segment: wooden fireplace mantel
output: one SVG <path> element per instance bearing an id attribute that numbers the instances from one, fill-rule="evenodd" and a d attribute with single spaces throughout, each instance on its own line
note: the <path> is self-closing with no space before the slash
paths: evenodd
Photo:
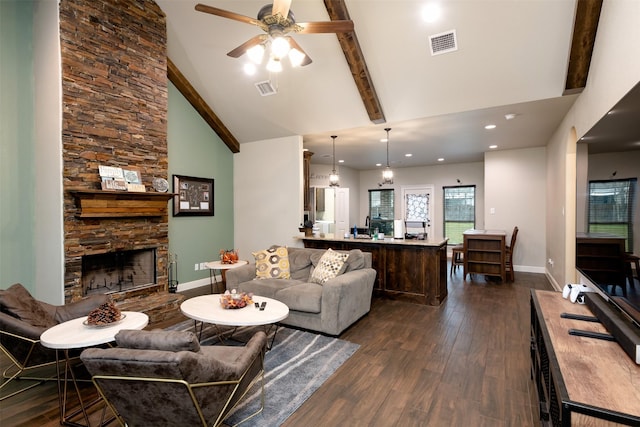
<path id="1" fill-rule="evenodd" d="M 98 190 L 73 190 L 69 192 L 75 197 L 78 210 L 75 217 L 84 218 L 105 218 L 128 217 L 152 217 L 167 215 L 167 202 L 176 195 L 172 193 L 144 192 L 105 191 Z"/>

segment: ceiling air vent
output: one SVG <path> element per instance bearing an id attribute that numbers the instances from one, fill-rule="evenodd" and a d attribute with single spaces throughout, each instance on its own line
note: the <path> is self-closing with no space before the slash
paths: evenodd
<path id="1" fill-rule="evenodd" d="M 268 81 L 263 81 L 255 83 L 255 85 L 259 92 L 261 96 L 266 96 L 273 95 L 277 93 L 277 91 L 272 84 L 271 81 L 267 80 Z"/>
<path id="2" fill-rule="evenodd" d="M 432 56 L 455 51 L 457 50 L 456 32 L 454 29 L 449 31 L 429 36 L 430 48 Z"/>

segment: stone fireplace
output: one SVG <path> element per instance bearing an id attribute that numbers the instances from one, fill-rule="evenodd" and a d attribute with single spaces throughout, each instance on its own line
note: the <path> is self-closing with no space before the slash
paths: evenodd
<path id="1" fill-rule="evenodd" d="M 62 77 L 62 134 L 64 199 L 65 299 L 68 303 L 93 292 L 109 292 L 122 308 L 147 311 L 155 298 L 157 306 L 167 306 L 167 299 L 175 301 L 177 297 L 168 295 L 168 205 L 158 211 L 142 215 L 132 209 L 115 215 L 106 209 L 98 215 L 85 216 L 77 203 L 78 192 L 100 192 L 101 185 L 98 167 L 102 165 L 138 170 L 148 193 L 152 191 L 152 179 L 168 177 L 167 128 L 167 108 L 168 88 L 166 42 L 166 17 L 153 0 L 61 0 L 59 4 Z M 137 255 L 150 250 L 152 255 L 146 254 L 144 278 Z M 90 273 L 83 272 L 96 260 L 107 264 Z"/>
<path id="2" fill-rule="evenodd" d="M 116 292 L 123 292 L 150 286 L 156 284 L 156 248 L 129 250 L 82 256 L 82 272 L 81 277 L 83 296 L 94 294 L 106 294 Z"/>

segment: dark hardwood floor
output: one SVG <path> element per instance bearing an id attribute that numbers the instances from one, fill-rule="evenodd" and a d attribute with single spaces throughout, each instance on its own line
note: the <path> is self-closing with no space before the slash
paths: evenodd
<path id="1" fill-rule="evenodd" d="M 515 283 L 488 282 L 481 277 L 463 281 L 461 269 L 449 279 L 449 296 L 440 307 L 424 306 L 375 297 L 370 313 L 342 334 L 341 338 L 361 345 L 358 351 L 284 423 L 283 427 L 306 426 L 519 426 L 539 426 L 536 415 L 537 408 L 529 370 L 529 289 L 552 289 L 544 274 L 517 273 Z M 3 427 L 16 426 L 58 426 L 58 402 L 55 382 L 50 382 L 0 403 L 0 423 Z M 208 287 L 184 292 L 189 297 L 208 292 Z M 178 314 L 175 320 L 149 327 L 162 327 L 185 318 Z M 83 392 L 90 394 L 92 389 L 88 386 Z"/>

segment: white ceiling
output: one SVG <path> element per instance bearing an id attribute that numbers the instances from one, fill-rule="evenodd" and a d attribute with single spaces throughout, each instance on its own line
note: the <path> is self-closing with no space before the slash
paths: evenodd
<path id="1" fill-rule="evenodd" d="M 380 0 L 346 0 L 346 4 L 386 120 L 384 124 L 373 124 L 369 119 L 335 34 L 299 34 L 293 36 L 314 61 L 311 65 L 296 69 L 286 68 L 274 81 L 278 90 L 277 95 L 262 97 L 254 86 L 255 82 L 269 79 L 267 74 L 248 77 L 241 71 L 246 58 L 232 59 L 226 53 L 262 31 L 251 25 L 195 11 L 198 2 L 252 17 L 269 1 L 165 0 L 156 0 L 167 16 L 169 57 L 240 143 L 302 134 L 305 147 L 314 152 L 312 163 L 331 163 L 331 135 L 336 135 L 336 158 L 345 160 L 344 165 L 359 170 L 376 168 L 375 163 L 385 163 L 384 127 L 390 127 L 390 166 L 403 167 L 436 164 L 439 157 L 446 163 L 481 161 L 490 144 L 498 144 L 498 150 L 544 146 L 574 101 L 576 96 L 562 96 L 567 70 L 575 8 L 575 0 L 440 0 L 443 12 L 442 19 L 432 25 L 421 20 L 421 9 L 428 1 Z M 291 7 L 297 22 L 328 21 L 328 15 L 322 0 L 293 0 Z M 454 29 L 457 35 L 458 51 L 431 57 L 428 36 Z M 488 131 L 483 127 L 491 122 L 498 128 Z M 511 121 L 504 118 L 508 113 L 517 114 Z"/>

